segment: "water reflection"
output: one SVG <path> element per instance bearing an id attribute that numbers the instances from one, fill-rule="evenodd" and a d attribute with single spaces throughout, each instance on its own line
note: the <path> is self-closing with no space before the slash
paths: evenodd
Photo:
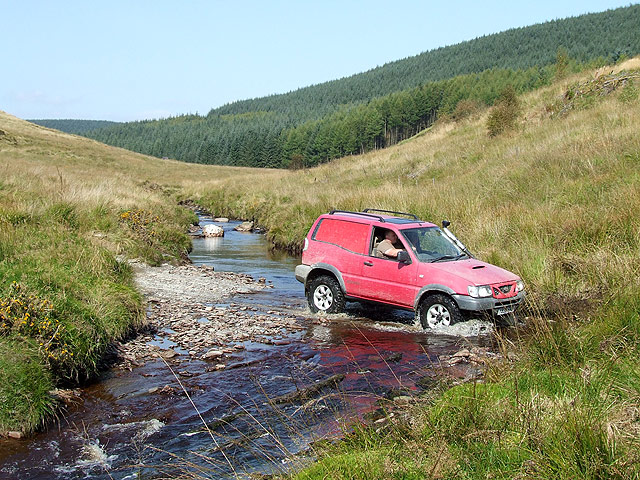
<path id="1" fill-rule="evenodd" d="M 224 237 L 213 237 L 211 238 L 206 238 L 202 239 L 202 249 L 205 255 L 212 255 L 218 250 L 224 247 Z"/>

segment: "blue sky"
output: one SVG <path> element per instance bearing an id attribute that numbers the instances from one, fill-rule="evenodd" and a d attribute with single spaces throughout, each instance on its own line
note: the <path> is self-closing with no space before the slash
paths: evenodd
<path id="1" fill-rule="evenodd" d="M 629 1 L 600 0 L 515 2 L 511 1 L 410 1 L 346 0 L 198 1 L 96 0 L 72 1 L 0 0 L 0 36 L 2 47 L 0 81 L 0 109 L 22 118 L 74 118 L 124 121 L 164 117 L 186 113 L 206 114 L 210 109 L 236 100 L 281 93 L 357 73 L 438 47 L 521 26 L 629 5 Z"/>

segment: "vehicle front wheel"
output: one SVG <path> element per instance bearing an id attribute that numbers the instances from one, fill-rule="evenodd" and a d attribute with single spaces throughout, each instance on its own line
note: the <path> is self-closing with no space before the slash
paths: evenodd
<path id="1" fill-rule="evenodd" d="M 345 302 L 344 295 L 337 280 L 333 277 L 324 275 L 317 278 L 311 281 L 307 295 L 308 304 L 313 313 L 321 312 L 330 313 L 338 313 L 343 310 Z"/>
<path id="2" fill-rule="evenodd" d="M 462 321 L 462 315 L 456 303 L 448 296 L 441 294 L 432 294 L 422 300 L 416 312 L 416 317 L 424 329 L 449 326 Z"/>

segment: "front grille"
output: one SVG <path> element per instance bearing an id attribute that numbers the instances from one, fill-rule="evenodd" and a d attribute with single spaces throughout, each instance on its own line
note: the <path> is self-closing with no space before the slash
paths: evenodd
<path id="1" fill-rule="evenodd" d="M 509 284 L 501 285 L 492 287 L 493 295 L 496 298 L 502 298 L 506 295 L 512 296 L 511 294 L 516 295 L 515 287 L 515 283 L 511 283 Z"/>

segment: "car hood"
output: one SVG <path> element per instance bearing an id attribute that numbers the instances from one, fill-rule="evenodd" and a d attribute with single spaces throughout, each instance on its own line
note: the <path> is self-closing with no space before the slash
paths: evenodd
<path id="1" fill-rule="evenodd" d="M 453 275 L 463 279 L 475 285 L 487 285 L 519 280 L 519 277 L 513 273 L 491 264 L 475 259 L 468 259 L 455 261 L 430 263 L 425 265 L 430 269 L 434 269 L 439 270 L 446 274 Z"/>

